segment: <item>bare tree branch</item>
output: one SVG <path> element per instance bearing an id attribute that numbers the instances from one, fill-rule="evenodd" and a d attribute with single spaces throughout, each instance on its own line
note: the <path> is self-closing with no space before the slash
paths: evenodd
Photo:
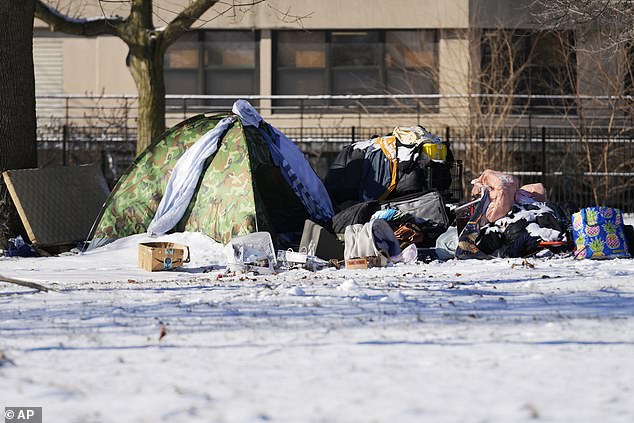
<path id="1" fill-rule="evenodd" d="M 313 12 L 308 13 L 305 15 L 296 15 L 291 13 L 290 5 L 285 11 L 270 5 L 267 6 L 277 14 L 279 19 L 284 23 L 288 24 L 295 23 L 299 24 L 303 29 L 304 25 L 303 22 L 305 19 L 312 18 Z"/>
<path id="2" fill-rule="evenodd" d="M 546 27 L 557 29 L 581 28 L 591 26 L 596 29 L 608 40 L 613 44 L 607 48 L 624 43 L 631 43 L 634 39 L 634 8 L 631 1 L 627 0 L 534 0 L 531 7 L 533 16 Z"/>
<path id="3" fill-rule="evenodd" d="M 108 34 L 112 35 L 121 36 L 126 22 L 124 19 L 118 16 L 108 17 L 103 16 L 94 18 L 74 18 L 63 14 L 48 5 L 41 0 L 36 0 L 36 5 L 35 16 L 48 24 L 52 31 L 60 31 L 75 35 L 92 36 Z"/>
<path id="4" fill-rule="evenodd" d="M 182 10 L 165 28 L 162 33 L 163 41 L 165 48 L 173 43 L 199 19 L 205 12 L 216 4 L 219 0 L 197 0 L 192 2 L 189 6 Z"/>

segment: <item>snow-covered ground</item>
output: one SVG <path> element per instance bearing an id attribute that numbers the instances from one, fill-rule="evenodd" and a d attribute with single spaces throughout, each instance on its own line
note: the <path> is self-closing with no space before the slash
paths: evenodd
<path id="1" fill-rule="evenodd" d="M 189 244 L 193 260 L 182 271 L 151 273 L 137 269 L 136 249 L 143 236 L 132 237 L 87 254 L 35 259 L 0 259 L 0 275 L 42 283 L 59 291 L 44 293 L 0 282 L 0 406 L 43 406 L 44 422 L 422 422 L 634 422 L 634 260 L 575 261 L 570 258 L 432 262 L 360 271 L 328 269 L 314 273 L 297 269 L 275 275 L 222 277 L 222 246 L 199 234 L 176 234 L 164 238 Z M 160 328 L 164 326 L 166 335 L 159 341 Z"/>

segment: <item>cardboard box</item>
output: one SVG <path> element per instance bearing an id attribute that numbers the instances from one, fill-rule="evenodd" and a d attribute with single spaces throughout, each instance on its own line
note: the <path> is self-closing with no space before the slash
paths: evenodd
<path id="1" fill-rule="evenodd" d="M 377 256 L 370 256 L 354 258 L 346 259 L 345 264 L 346 269 L 355 269 L 355 270 L 372 268 L 375 267 L 387 267 L 387 258 L 381 254 Z"/>
<path id="2" fill-rule="evenodd" d="M 345 265 L 346 269 L 357 270 L 364 269 L 368 269 L 368 260 L 365 258 L 352 258 L 354 259 L 349 259 L 345 260 Z"/>
<path id="3" fill-rule="evenodd" d="M 185 245 L 168 242 L 148 242 L 139 244 L 138 253 L 138 259 L 139 267 L 148 271 L 159 271 L 172 270 L 190 261 L 189 247 Z"/>

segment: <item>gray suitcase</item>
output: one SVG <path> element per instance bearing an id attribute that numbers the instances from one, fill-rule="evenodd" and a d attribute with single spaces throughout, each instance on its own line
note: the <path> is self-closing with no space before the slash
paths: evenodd
<path id="1" fill-rule="evenodd" d="M 300 243 L 300 251 L 305 251 L 323 260 L 330 260 L 332 259 L 343 260 L 344 256 L 344 244 L 334 235 L 318 224 L 310 220 L 306 220 L 304 226 L 303 232 Z"/>
<path id="2" fill-rule="evenodd" d="M 416 223 L 430 222 L 432 225 L 445 228 L 449 226 L 449 220 L 442 195 L 437 190 L 424 193 L 416 193 L 388 200 L 381 203 L 381 209 L 387 209 L 394 208 L 402 212 L 409 213 Z"/>

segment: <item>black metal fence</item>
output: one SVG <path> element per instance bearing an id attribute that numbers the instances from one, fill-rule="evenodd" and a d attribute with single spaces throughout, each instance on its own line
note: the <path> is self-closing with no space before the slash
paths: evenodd
<path id="1" fill-rule="evenodd" d="M 461 187 L 467 199 L 471 180 L 487 167 L 516 175 L 523 184 L 542 182 L 547 188 L 550 198 L 558 202 L 570 202 L 580 206 L 600 204 L 618 207 L 627 212 L 634 213 L 634 133 L 624 118 L 619 125 L 607 126 L 560 125 L 552 121 L 550 125 L 537 126 L 534 120 L 528 119 L 529 125 L 501 126 L 493 130 L 477 126 L 431 125 L 426 128 L 449 142 L 455 158 L 463 162 L 464 181 L 454 181 L 454 188 Z M 39 165 L 45 166 L 99 163 L 111 187 L 135 158 L 136 126 L 134 115 L 128 108 L 135 106 L 133 97 L 114 97 L 120 103 L 107 106 L 68 106 L 69 102 L 62 103 L 62 112 L 55 117 L 40 114 L 38 133 Z M 353 125 L 311 125 L 308 119 L 295 116 L 291 119 L 273 123 L 283 132 L 298 143 L 319 175 L 324 177 L 329 166 L 344 145 L 389 133 L 395 126 L 371 126 L 367 117 Z M 411 115 L 412 124 L 420 123 L 424 116 Z"/>

